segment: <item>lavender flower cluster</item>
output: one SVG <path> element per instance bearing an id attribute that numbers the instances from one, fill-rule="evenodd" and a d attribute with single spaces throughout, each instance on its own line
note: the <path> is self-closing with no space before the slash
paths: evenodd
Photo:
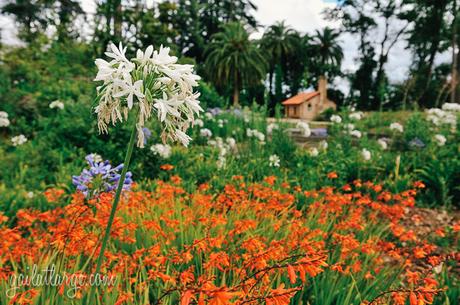
<path id="1" fill-rule="evenodd" d="M 90 167 L 89 169 L 84 169 L 79 176 L 72 176 L 72 182 L 76 187 L 78 191 L 80 191 L 88 198 L 92 197 L 100 193 L 113 191 L 118 187 L 118 183 L 120 179 L 120 172 L 123 167 L 123 163 L 113 168 L 108 160 L 102 162 L 102 158 L 99 155 L 91 154 L 84 157 Z M 133 181 L 132 180 L 132 172 L 127 172 L 123 186 L 123 190 L 129 190 Z"/>

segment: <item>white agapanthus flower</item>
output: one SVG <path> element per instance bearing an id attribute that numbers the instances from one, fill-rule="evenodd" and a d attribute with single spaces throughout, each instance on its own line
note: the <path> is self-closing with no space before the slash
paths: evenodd
<path id="1" fill-rule="evenodd" d="M 334 123 L 340 124 L 342 122 L 342 118 L 338 115 L 333 115 L 330 117 L 330 121 Z"/>
<path id="2" fill-rule="evenodd" d="M 395 122 L 390 124 L 390 130 L 394 130 L 402 133 L 404 131 L 404 127 L 399 123 L 397 122 Z"/>
<path id="3" fill-rule="evenodd" d="M 297 123 L 296 127 L 301 130 L 302 135 L 306 137 L 310 137 L 311 135 L 311 130 L 308 123 L 306 123 L 301 121 Z"/>
<path id="4" fill-rule="evenodd" d="M 160 144 L 155 144 L 150 147 L 150 149 L 154 154 L 158 155 L 162 158 L 164 159 L 168 159 L 171 156 L 172 150 L 171 146 L 164 144 L 158 143 Z"/>
<path id="5" fill-rule="evenodd" d="M 0 111 L 0 127 L 8 127 L 10 124 L 10 122 L 8 118 L 8 113 L 4 111 Z"/>
<path id="6" fill-rule="evenodd" d="M 264 142 L 265 140 L 265 135 L 261 132 L 255 129 L 250 129 L 249 127 L 246 131 L 246 133 L 247 137 L 252 138 L 252 137 L 257 138 L 260 142 Z"/>
<path id="7" fill-rule="evenodd" d="M 388 145 L 387 141 L 386 141 L 383 139 L 378 139 L 378 141 L 377 142 L 382 149 L 382 150 L 386 150 L 388 147 Z"/>
<path id="8" fill-rule="evenodd" d="M 362 136 L 362 135 L 361 131 L 357 130 L 352 130 L 351 132 L 350 130 L 350 135 L 357 138 L 361 138 Z"/>
<path id="9" fill-rule="evenodd" d="M 318 144 L 319 149 L 323 150 L 327 150 L 328 148 L 328 142 L 324 140 L 322 140 L 321 142 L 320 140 L 319 146 Z"/>
<path id="10" fill-rule="evenodd" d="M 435 140 L 438 146 L 444 146 L 446 144 L 447 140 L 445 136 L 441 134 L 436 134 L 434 137 Z"/>
<path id="11" fill-rule="evenodd" d="M 13 146 L 18 146 L 22 145 L 27 142 L 28 139 L 22 134 L 20 134 L 20 135 L 12 137 L 11 140 Z"/>
<path id="12" fill-rule="evenodd" d="M 232 149 L 236 147 L 236 140 L 234 138 L 230 137 L 229 136 L 226 140 L 226 142 Z"/>
<path id="13" fill-rule="evenodd" d="M 442 109 L 445 111 L 460 112 L 460 104 L 458 103 L 446 103 L 442 105 Z"/>
<path id="14" fill-rule="evenodd" d="M 203 120 L 202 120 L 198 118 L 194 120 L 196 121 L 194 122 L 195 126 L 201 127 L 201 129 L 204 125 L 204 124 Z"/>
<path id="15" fill-rule="evenodd" d="M 278 130 L 279 129 L 279 125 L 275 123 L 271 123 L 267 125 L 267 134 L 270 135 L 272 134 L 274 130 Z"/>
<path id="16" fill-rule="evenodd" d="M 59 100 L 56 100 L 54 101 L 49 104 L 49 108 L 53 109 L 55 108 L 59 108 L 57 109 L 63 110 L 65 105 L 64 104 L 63 102 Z"/>
<path id="17" fill-rule="evenodd" d="M 220 118 L 217 122 L 219 128 L 223 128 L 224 126 L 224 121 L 221 119 Z"/>
<path id="18" fill-rule="evenodd" d="M 360 120 L 362 119 L 364 115 L 363 112 L 354 112 L 350 114 L 349 113 L 349 118 L 353 120 Z"/>
<path id="19" fill-rule="evenodd" d="M 212 131 L 206 128 L 202 128 L 204 129 L 200 129 L 200 135 L 203 137 L 211 138 L 212 136 Z"/>
<path id="20" fill-rule="evenodd" d="M 369 161 L 371 158 L 371 152 L 368 150 L 364 148 L 363 148 L 361 152 L 361 154 L 363 158 L 365 161 Z"/>
<path id="21" fill-rule="evenodd" d="M 275 154 L 274 154 L 269 157 L 269 166 L 272 167 L 279 167 L 280 165 L 280 158 Z"/>
<path id="22" fill-rule="evenodd" d="M 217 161 L 216 164 L 218 169 L 222 169 L 225 168 L 226 164 L 226 158 L 223 156 L 219 156 Z"/>
<path id="23" fill-rule="evenodd" d="M 456 106 L 454 105 L 460 105 L 458 104 L 448 103 L 443 105 L 443 109 L 435 108 L 429 109 L 426 111 L 427 115 L 426 119 L 432 123 L 437 126 L 444 125 L 449 125 L 453 128 L 456 128 L 457 122 Z"/>
<path id="24" fill-rule="evenodd" d="M 94 153 L 92 153 L 89 155 L 95 163 L 98 163 L 103 162 L 103 159 L 101 155 Z"/>
<path id="25" fill-rule="evenodd" d="M 315 147 L 314 147 L 310 149 L 309 152 L 310 156 L 315 157 L 319 155 L 319 150 Z"/>
<path id="26" fill-rule="evenodd" d="M 198 100 L 199 94 L 193 91 L 193 87 L 197 87 L 200 77 L 194 74 L 193 66 L 177 64 L 177 57 L 169 55 L 170 49 L 161 46 L 159 50 L 154 50 L 151 45 L 144 51 L 138 50 L 135 58 L 128 60 L 125 54 L 127 50 L 120 44 L 118 48 L 112 43 L 105 55 L 110 58 L 109 62 L 102 59 L 95 59 L 98 71 L 95 81 L 104 82 L 98 88 L 97 104 L 95 111 L 98 117 L 98 127 L 100 132 L 108 134 L 108 125 L 127 120 L 129 112 L 138 108 L 137 122 L 136 126 L 138 138 L 137 144 L 140 148 L 144 146 L 144 135 L 142 131 L 146 121 L 155 113 L 162 126 L 163 131 L 162 136 L 163 142 L 168 140 L 179 141 L 186 147 L 191 139 L 185 132 L 202 110 Z"/>
<path id="27" fill-rule="evenodd" d="M 349 123 L 345 125 L 345 129 L 348 129 L 346 130 L 351 131 L 355 129 L 355 125 L 351 123 Z"/>

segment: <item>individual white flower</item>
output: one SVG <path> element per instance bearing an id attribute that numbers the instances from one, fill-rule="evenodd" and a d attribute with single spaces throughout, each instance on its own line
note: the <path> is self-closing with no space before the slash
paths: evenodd
<path id="1" fill-rule="evenodd" d="M 383 139 L 378 139 L 377 143 L 379 144 L 382 149 L 382 150 L 386 150 L 388 148 L 388 144 L 387 141 L 386 141 Z"/>
<path id="2" fill-rule="evenodd" d="M 355 125 L 351 123 L 349 123 L 345 125 L 345 128 L 349 130 L 347 131 L 351 131 L 355 129 Z"/>
<path id="3" fill-rule="evenodd" d="M 222 156 L 219 156 L 217 161 L 216 164 L 218 169 L 222 169 L 225 168 L 226 164 L 226 158 Z"/>
<path id="4" fill-rule="evenodd" d="M 199 127 L 203 127 L 204 125 L 204 124 L 203 120 L 202 120 L 198 118 L 198 120 L 197 118 L 194 122 L 195 125 Z"/>
<path id="5" fill-rule="evenodd" d="M 330 121 L 335 123 L 340 124 L 342 122 L 342 118 L 338 115 L 333 115 L 330 117 Z"/>
<path id="6" fill-rule="evenodd" d="M 131 61 L 126 58 L 126 49 L 121 45 L 117 48 L 114 44 L 110 44 L 109 49 L 105 54 L 112 59 L 110 62 L 100 59 L 96 60 L 98 71 L 95 81 L 103 81 L 102 86 L 98 87 L 97 105 L 95 111 L 98 117 L 98 127 L 100 132 L 108 133 L 108 124 L 126 121 L 130 112 L 134 107 L 138 107 L 138 117 L 136 125 L 138 138 L 137 145 L 142 148 L 144 144 L 142 130 L 147 120 L 151 117 L 152 113 L 156 113 L 163 130 L 161 137 L 165 141 L 169 139 L 187 145 L 191 139 L 185 132 L 194 123 L 195 119 L 202 111 L 198 101 L 199 93 L 193 92 L 193 87 L 197 86 L 199 77 L 193 73 L 193 66 L 177 64 L 177 57 L 169 55 L 169 49 L 162 46 L 156 52 L 150 45 L 143 53 L 140 49 Z"/>
<path id="7" fill-rule="evenodd" d="M 353 120 L 360 120 L 362 119 L 364 114 L 361 112 L 354 112 L 350 114 L 349 113 L 349 118 Z"/>
<path id="8" fill-rule="evenodd" d="M 49 108 L 54 109 L 54 108 L 58 108 L 62 110 L 64 109 L 64 103 L 58 100 L 56 100 L 54 101 L 49 104 Z"/>
<path id="9" fill-rule="evenodd" d="M 279 167 L 280 165 L 280 159 L 276 154 L 269 156 L 269 166 L 272 167 Z"/>
<path id="10" fill-rule="evenodd" d="M 395 122 L 390 124 L 390 130 L 394 130 L 402 133 L 404 131 L 404 127 L 399 123 L 397 122 Z"/>
<path id="11" fill-rule="evenodd" d="M 438 146 L 443 146 L 445 145 L 447 140 L 445 136 L 441 134 L 436 134 L 434 137 L 435 140 Z"/>
<path id="12" fill-rule="evenodd" d="M 248 137 L 252 137 L 254 134 L 254 130 L 253 130 L 249 128 L 247 128 L 246 131 L 246 136 Z"/>
<path id="13" fill-rule="evenodd" d="M 310 149 L 309 152 L 310 156 L 315 157 L 319 155 L 319 152 L 317 148 L 315 147 L 314 147 Z"/>
<path id="14" fill-rule="evenodd" d="M 32 191 L 28 191 L 30 192 L 27 192 L 26 196 L 28 197 L 26 198 L 32 199 L 34 197 L 34 193 Z"/>
<path id="15" fill-rule="evenodd" d="M 10 122 L 8 118 L 8 113 L 3 111 L 0 111 L 0 127 L 8 127 L 10 124 Z"/>
<path id="16" fill-rule="evenodd" d="M 217 121 L 218 125 L 219 128 L 223 128 L 224 126 L 224 121 L 221 119 L 220 119 Z"/>
<path id="17" fill-rule="evenodd" d="M 363 158 L 365 161 L 369 161 L 371 158 L 371 152 L 368 150 L 364 148 L 363 148 L 361 152 L 361 154 Z"/>
<path id="18" fill-rule="evenodd" d="M 306 123 L 301 121 L 297 123 L 296 127 L 301 130 L 302 135 L 306 137 L 310 137 L 311 135 L 311 131 L 309 125 Z"/>
<path id="19" fill-rule="evenodd" d="M 211 130 L 207 129 L 208 128 L 204 128 L 200 130 L 200 134 L 202 137 L 206 137 L 208 138 L 212 137 L 212 133 Z"/>
<path id="20" fill-rule="evenodd" d="M 20 136 L 16 136 L 11 138 L 11 143 L 12 141 L 13 146 L 18 146 L 22 145 L 27 142 L 28 139 L 22 134 L 18 135 Z"/>
<path id="21" fill-rule="evenodd" d="M 171 146 L 170 146 L 166 144 L 153 144 L 150 149 L 154 154 L 158 155 L 164 159 L 168 159 L 171 156 L 172 150 Z"/>
<path id="22" fill-rule="evenodd" d="M 257 133 L 255 135 L 256 137 L 260 142 L 264 142 L 265 140 L 265 135 L 261 132 L 257 131 Z"/>
<path id="23" fill-rule="evenodd" d="M 320 140 L 319 147 L 318 145 L 319 149 L 323 150 L 327 150 L 328 148 L 328 142 L 324 140 L 322 140 L 321 142 Z"/>
<path id="24" fill-rule="evenodd" d="M 214 118 L 212 114 L 213 113 L 207 112 L 205 112 L 204 115 L 208 120 L 212 120 Z"/>
<path id="25" fill-rule="evenodd" d="M 279 129 L 279 125 L 275 123 L 269 123 L 271 124 L 267 125 L 267 134 L 270 135 L 273 133 L 273 130 L 277 130 Z"/>
<path id="26" fill-rule="evenodd" d="M 362 133 L 360 131 L 356 130 L 352 130 L 350 133 L 350 135 L 357 138 L 361 138 L 362 137 Z"/>
<path id="27" fill-rule="evenodd" d="M 103 160 L 102 156 L 98 154 L 94 153 L 92 153 L 88 156 L 94 161 L 92 162 L 99 163 L 103 161 Z"/>

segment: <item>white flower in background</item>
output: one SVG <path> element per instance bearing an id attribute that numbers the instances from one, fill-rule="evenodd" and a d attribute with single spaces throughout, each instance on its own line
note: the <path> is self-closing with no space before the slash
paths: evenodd
<path id="1" fill-rule="evenodd" d="M 354 112 L 350 114 L 349 113 L 349 118 L 353 120 L 360 120 L 362 119 L 364 114 L 362 113 L 364 112 Z"/>
<path id="2" fill-rule="evenodd" d="M 10 122 L 8 118 L 8 113 L 3 111 L 0 111 L 0 127 L 8 127 L 10 124 Z"/>
<path id="3" fill-rule="evenodd" d="M 250 129 L 249 127 L 246 131 L 246 133 L 247 137 L 251 138 L 252 137 L 257 138 L 260 142 L 264 142 L 265 140 L 265 135 L 261 132 L 255 129 Z"/>
<path id="4" fill-rule="evenodd" d="M 204 114 L 206 118 L 206 119 L 211 120 L 214 118 L 212 114 L 213 113 L 208 112 L 204 112 L 206 113 Z"/>
<path id="5" fill-rule="evenodd" d="M 216 164 L 218 169 L 222 169 L 225 168 L 226 164 L 226 158 L 223 156 L 219 156 L 217 161 Z"/>
<path id="6" fill-rule="evenodd" d="M 171 156 L 172 150 L 171 146 L 170 146 L 166 144 L 155 144 L 150 147 L 150 149 L 154 154 L 158 155 L 164 159 L 168 159 Z"/>
<path id="7" fill-rule="evenodd" d="M 426 119 L 432 123 L 437 126 L 444 125 L 450 125 L 455 130 L 457 123 L 457 116 L 456 112 L 457 106 L 455 106 L 460 104 L 447 103 L 443 105 L 443 109 L 435 108 L 429 109 L 426 111 L 427 115 Z"/>
<path id="8" fill-rule="evenodd" d="M 212 131 L 206 128 L 202 128 L 204 129 L 200 129 L 200 134 L 202 137 L 206 137 L 208 138 L 212 137 Z"/>
<path id="9" fill-rule="evenodd" d="M 273 130 L 277 130 L 279 129 L 279 125 L 275 123 L 269 123 L 271 124 L 267 125 L 267 134 L 271 135 L 273 132 Z"/>
<path id="10" fill-rule="evenodd" d="M 355 125 L 351 123 L 349 123 L 345 125 L 345 129 L 348 129 L 346 130 L 351 131 L 355 129 Z"/>
<path id="11" fill-rule="evenodd" d="M 460 112 L 460 104 L 456 103 L 446 103 L 442 105 L 442 110 L 446 111 L 459 112 Z"/>
<path id="12" fill-rule="evenodd" d="M 387 141 L 386 141 L 383 139 L 378 139 L 377 143 L 378 143 L 383 150 L 386 150 L 388 148 L 388 144 Z"/>
<path id="13" fill-rule="evenodd" d="M 310 137 L 311 135 L 311 131 L 309 125 L 306 123 L 301 121 L 297 123 L 296 127 L 301 130 L 302 135 L 306 137 Z"/>
<path id="14" fill-rule="evenodd" d="M 194 124 L 199 127 L 203 127 L 204 125 L 204 124 L 203 120 L 202 120 L 198 118 L 194 121 Z"/>
<path id="15" fill-rule="evenodd" d="M 229 136 L 226 140 L 226 142 L 232 149 L 236 147 L 236 140 L 234 138 L 230 137 Z"/>
<path id="16" fill-rule="evenodd" d="M 13 146 L 18 146 L 22 145 L 27 142 L 28 139 L 22 134 L 18 136 L 16 136 L 11 138 L 11 143 L 12 141 Z"/>
<path id="17" fill-rule="evenodd" d="M 330 117 L 330 121 L 334 123 L 340 124 L 342 122 L 342 118 L 338 115 L 333 115 Z"/>
<path id="18" fill-rule="evenodd" d="M 310 149 L 309 152 L 310 156 L 315 157 L 319 155 L 319 152 L 317 148 L 314 147 Z"/>
<path id="19" fill-rule="evenodd" d="M 445 136 L 441 134 L 436 134 L 434 137 L 435 140 L 438 146 L 443 146 L 445 145 L 447 140 Z"/>
<path id="20" fill-rule="evenodd" d="M 192 65 L 185 65 L 177 64 L 177 57 L 169 55 L 170 49 L 161 46 L 159 51 L 150 46 L 144 51 L 138 50 L 135 58 L 128 60 L 125 55 L 126 49 L 120 44 L 118 49 L 114 44 L 110 44 L 109 51 L 105 53 L 111 60 L 110 62 L 100 59 L 95 59 L 98 70 L 95 80 L 104 82 L 98 89 L 97 105 L 95 111 L 98 117 L 98 127 L 100 132 L 108 134 L 108 124 L 126 121 L 129 113 L 134 107 L 138 108 L 138 117 L 136 126 L 138 138 L 137 146 L 144 147 L 144 137 L 142 129 L 147 121 L 155 112 L 160 122 L 163 130 L 162 135 L 163 142 L 168 140 L 179 141 L 186 147 L 191 139 L 185 132 L 195 121 L 195 117 L 203 111 L 198 100 L 199 94 L 194 92 L 192 88 L 198 85 L 199 76 L 194 74 Z"/>
<path id="21" fill-rule="evenodd" d="M 59 100 L 56 100 L 54 101 L 49 104 L 49 108 L 54 109 L 54 108 L 58 108 L 62 110 L 64 109 L 64 103 Z"/>
<path id="22" fill-rule="evenodd" d="M 269 156 L 269 166 L 272 167 L 279 167 L 280 165 L 280 159 L 276 154 Z"/>
<path id="23" fill-rule="evenodd" d="M 356 130 L 352 130 L 350 133 L 350 135 L 357 138 L 361 138 L 362 137 L 362 133 L 360 131 Z"/>
<path id="24" fill-rule="evenodd" d="M 224 121 L 221 119 L 220 118 L 217 122 L 219 128 L 223 128 L 224 126 Z"/>
<path id="25" fill-rule="evenodd" d="M 30 192 L 27 192 L 26 196 L 28 197 L 26 198 L 32 199 L 34 197 L 34 193 L 32 191 L 28 191 Z"/>
<path id="26" fill-rule="evenodd" d="M 322 140 L 321 142 L 320 140 L 319 147 L 318 145 L 319 149 L 323 150 L 327 150 L 328 148 L 328 142 L 324 140 Z"/>
<path id="27" fill-rule="evenodd" d="M 399 123 L 397 122 L 395 122 L 390 124 L 390 130 L 394 130 L 402 133 L 404 131 L 404 127 Z"/>
<path id="28" fill-rule="evenodd" d="M 265 135 L 261 132 L 257 132 L 255 135 L 257 139 L 261 142 L 264 142 L 265 140 Z"/>
<path id="29" fill-rule="evenodd" d="M 363 148 L 361 152 L 361 154 L 363 158 L 365 161 L 369 161 L 371 158 L 371 152 L 368 150 L 364 148 Z"/>

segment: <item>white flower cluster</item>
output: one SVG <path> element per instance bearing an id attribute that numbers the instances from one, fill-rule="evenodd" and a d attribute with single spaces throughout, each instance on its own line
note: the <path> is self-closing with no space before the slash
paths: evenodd
<path id="1" fill-rule="evenodd" d="M 344 128 L 345 128 L 347 133 L 354 137 L 359 138 L 363 137 L 362 136 L 362 132 L 358 130 L 355 129 L 355 125 L 351 123 L 347 123 L 349 124 L 345 124 Z"/>
<path id="2" fill-rule="evenodd" d="M 365 148 L 363 148 L 361 152 L 361 154 L 362 158 L 366 161 L 369 161 L 371 158 L 371 152 Z"/>
<path id="3" fill-rule="evenodd" d="M 330 117 L 330 121 L 334 123 L 339 124 L 342 122 L 342 118 L 338 115 L 333 115 Z"/>
<path id="4" fill-rule="evenodd" d="M 256 138 L 262 143 L 264 143 L 265 139 L 265 135 L 261 132 L 255 129 L 250 129 L 249 127 L 246 131 L 246 133 L 247 137 L 251 138 L 252 137 Z"/>
<path id="5" fill-rule="evenodd" d="M 13 146 L 18 146 L 22 145 L 27 142 L 28 139 L 22 134 L 19 135 L 11 138 L 11 143 L 12 141 Z"/>
<path id="6" fill-rule="evenodd" d="M 170 49 L 161 46 L 159 50 L 154 51 L 151 45 L 144 51 L 138 50 L 135 58 L 128 60 L 125 55 L 126 50 L 120 43 L 119 48 L 111 43 L 110 50 L 104 54 L 110 58 L 110 62 L 100 59 L 95 60 L 98 70 L 95 80 L 104 82 L 98 89 L 97 105 L 95 111 L 98 117 L 98 127 L 100 132 L 108 133 L 108 124 L 115 124 L 119 121 L 127 120 L 129 111 L 136 105 L 139 110 L 137 122 L 138 146 L 143 148 L 144 142 L 144 136 L 142 130 L 147 119 L 148 120 L 155 111 L 163 128 L 162 138 L 164 143 L 167 139 L 180 142 L 186 147 L 191 139 L 185 132 L 202 110 L 197 99 L 200 95 L 192 91 L 200 77 L 194 74 L 192 65 L 185 65 L 177 64 L 177 57 L 169 55 Z"/>
<path id="7" fill-rule="evenodd" d="M 203 137 L 211 138 L 212 136 L 212 131 L 206 128 L 202 128 L 204 129 L 200 129 L 200 135 Z"/>
<path id="8" fill-rule="evenodd" d="M 309 124 L 301 121 L 299 121 L 296 126 L 301 131 L 302 135 L 306 137 L 310 137 L 311 135 L 311 128 L 310 130 Z"/>
<path id="9" fill-rule="evenodd" d="M 359 112 L 354 112 L 350 114 L 349 113 L 349 118 L 352 120 L 360 120 L 362 119 L 364 115 L 363 112 L 357 111 Z"/>
<path id="10" fill-rule="evenodd" d="M 395 123 L 391 123 L 389 129 L 390 127 L 390 131 L 391 130 L 397 131 L 401 133 L 404 131 L 404 127 L 399 123 L 397 122 L 393 122 Z"/>
<path id="11" fill-rule="evenodd" d="M 460 110 L 460 104 L 451 103 L 447 103 L 443 105 L 442 109 L 436 108 L 429 109 L 426 111 L 427 115 L 426 119 L 436 126 L 446 125 L 450 125 L 455 130 L 457 123 L 457 114 Z"/>
<path id="12" fill-rule="evenodd" d="M 378 143 L 382 150 L 384 150 L 388 149 L 388 145 L 387 141 L 383 138 L 379 138 L 381 139 L 378 139 L 377 143 Z"/>
<path id="13" fill-rule="evenodd" d="M 225 141 L 220 137 L 216 137 L 215 140 L 210 140 L 208 141 L 208 145 L 216 147 L 219 149 L 219 156 L 217 162 L 217 167 L 220 169 L 224 168 L 226 164 L 226 156 L 227 156 L 229 152 L 235 154 L 237 150 L 236 144 L 236 140 L 234 138 L 228 137 Z"/>
<path id="14" fill-rule="evenodd" d="M 171 156 L 172 150 L 171 146 L 170 146 L 166 144 L 162 144 L 158 143 L 160 144 L 155 144 L 150 147 L 150 149 L 154 154 L 158 155 L 162 158 L 164 159 L 168 159 Z"/>
<path id="15" fill-rule="evenodd" d="M 10 122 L 8 118 L 8 113 L 3 111 L 0 111 L 0 127 L 8 127 L 10 124 Z"/>
<path id="16" fill-rule="evenodd" d="M 272 167 L 280 167 L 280 159 L 278 155 L 274 154 L 269 157 L 269 166 Z"/>
<path id="17" fill-rule="evenodd" d="M 98 163 L 103 162 L 103 160 L 102 156 L 96 153 L 92 153 L 88 156 L 95 162 L 93 163 Z"/>
<path id="18" fill-rule="evenodd" d="M 56 100 L 54 101 L 49 104 L 49 108 L 54 109 L 54 108 L 58 108 L 62 110 L 64 109 L 64 103 L 59 100 Z"/>
<path id="19" fill-rule="evenodd" d="M 438 146 L 444 146 L 446 144 L 447 140 L 445 136 L 441 134 L 436 134 L 434 137 L 435 140 Z"/>
<path id="20" fill-rule="evenodd" d="M 275 123 L 271 123 L 267 125 L 267 134 L 270 135 L 272 134 L 274 130 L 279 130 L 279 125 Z"/>

